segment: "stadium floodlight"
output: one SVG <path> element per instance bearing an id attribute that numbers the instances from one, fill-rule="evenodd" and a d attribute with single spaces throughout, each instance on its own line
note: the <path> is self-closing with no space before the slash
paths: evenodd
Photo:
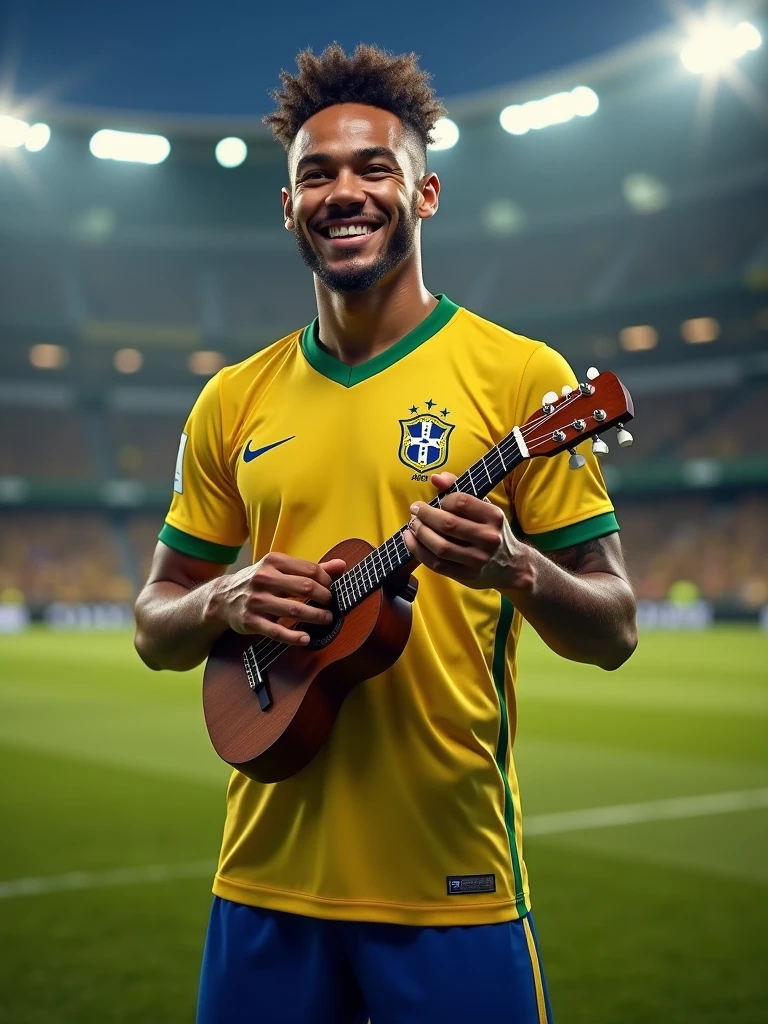
<path id="1" fill-rule="evenodd" d="M 522 104 L 515 104 L 505 107 L 499 115 L 500 124 L 509 134 L 522 135 L 531 130 L 538 130 L 553 125 L 567 122 L 578 116 L 583 117 L 590 116 L 596 112 L 599 106 L 599 98 L 593 90 L 585 86 L 578 86 L 567 92 L 561 92 L 536 100 L 532 100 Z"/>
<path id="2" fill-rule="evenodd" d="M 245 160 L 248 153 L 248 149 L 246 143 L 241 139 L 237 137 L 227 137 L 220 140 L 215 147 L 215 156 L 217 161 L 222 167 L 229 168 L 234 168 L 242 164 Z"/>
<path id="3" fill-rule="evenodd" d="M 622 348 L 626 351 L 644 351 L 654 348 L 658 343 L 658 332 L 652 325 L 638 325 L 624 328 L 619 333 L 619 340 Z"/>
<path id="4" fill-rule="evenodd" d="M 69 357 L 68 351 L 65 347 L 55 344 L 50 344 L 43 343 L 33 345 L 29 350 L 29 360 L 32 365 L 39 369 L 61 369 L 67 364 Z"/>
<path id="5" fill-rule="evenodd" d="M 627 203 L 637 214 L 653 214 L 663 209 L 670 203 L 670 188 L 658 178 L 650 174 L 640 172 L 636 172 L 625 177 L 622 183 L 622 192 Z"/>
<path id="6" fill-rule="evenodd" d="M 224 357 L 220 352 L 209 350 L 199 350 L 190 353 L 187 363 L 189 371 L 196 375 L 205 376 L 211 376 L 217 372 L 225 363 Z"/>
<path id="7" fill-rule="evenodd" d="M 696 74 L 716 73 L 751 51 L 758 49 L 762 43 L 762 37 L 755 26 L 745 21 L 733 26 L 729 26 L 715 19 L 709 18 L 699 23 L 692 31 L 689 39 L 680 52 L 680 58 L 683 65 L 689 72 Z"/>
<path id="8" fill-rule="evenodd" d="M 37 152 L 43 149 L 48 143 L 51 137 L 51 131 L 49 126 L 45 123 L 39 122 L 30 126 L 25 139 L 24 144 L 25 148 L 31 152 Z"/>
<path id="9" fill-rule="evenodd" d="M 717 319 L 710 317 L 698 317 L 685 320 L 681 325 L 681 333 L 684 340 L 690 344 L 710 343 L 718 339 L 721 332 L 721 326 Z"/>
<path id="10" fill-rule="evenodd" d="M 428 149 L 432 151 L 446 150 L 451 148 L 456 145 L 460 136 L 460 132 L 456 123 L 448 117 L 441 117 L 436 121 L 432 131 L 434 142 L 428 144 Z"/>
<path id="11" fill-rule="evenodd" d="M 28 135 L 30 128 L 28 123 L 15 117 L 8 115 L 0 115 L 0 145 L 9 148 L 17 148 L 23 145 Z"/>
<path id="12" fill-rule="evenodd" d="M 171 148 L 169 140 L 163 136 L 105 129 L 96 132 L 90 140 L 89 147 L 92 154 L 98 158 L 158 165 L 168 157 Z"/>

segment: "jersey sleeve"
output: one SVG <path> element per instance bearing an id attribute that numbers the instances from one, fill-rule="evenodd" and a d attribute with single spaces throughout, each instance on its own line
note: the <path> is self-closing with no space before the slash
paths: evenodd
<path id="1" fill-rule="evenodd" d="M 587 439 L 577 449 L 588 460 L 583 468 L 576 470 L 569 469 L 569 457 L 565 452 L 549 457 L 534 457 L 527 460 L 512 474 L 510 497 L 519 530 L 530 542 L 544 552 L 573 546 L 617 531 L 619 527 L 596 456 L 591 452 L 591 442 Z M 575 388 L 577 384 L 573 371 L 561 355 L 545 345 L 540 345 L 528 361 L 520 383 L 515 412 L 515 423 L 520 426 L 542 405 L 542 397 L 550 390 L 560 394 L 562 386 L 567 384 Z"/>
<path id="2" fill-rule="evenodd" d="M 236 560 L 241 546 L 249 536 L 244 507 L 231 472 L 226 451 L 227 441 L 224 435 L 219 392 L 221 375 L 216 375 L 208 381 L 192 409 L 181 437 L 175 471 L 173 500 L 158 539 L 183 554 L 220 564 L 230 564 Z"/>

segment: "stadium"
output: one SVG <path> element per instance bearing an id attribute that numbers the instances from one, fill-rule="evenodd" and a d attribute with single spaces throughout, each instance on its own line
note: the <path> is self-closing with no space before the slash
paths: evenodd
<path id="1" fill-rule="evenodd" d="M 603 465 L 640 611 L 641 638 L 637 654 L 615 675 L 559 661 L 528 628 L 522 641 L 517 756 L 526 818 L 526 850 L 556 1019 L 577 1024 L 640 1024 L 647 1021 L 757 1024 L 766 1014 L 766 679 L 768 612 L 768 453 L 761 413 L 768 398 L 768 72 L 760 37 L 768 25 L 753 15 L 756 27 L 734 29 L 727 75 L 704 75 L 711 52 L 680 54 L 679 32 L 661 32 L 583 64 L 495 90 L 452 99 L 429 163 L 443 184 L 441 211 L 423 235 L 425 285 L 499 325 L 556 347 L 583 381 L 588 367 L 615 370 L 634 397 L 633 446 L 619 449 L 612 435 Z M 137 659 L 131 642 L 132 604 L 145 579 L 171 495 L 179 438 L 196 397 L 208 378 L 315 318 L 315 294 L 278 207 L 286 156 L 259 121 L 172 117 L 91 109 L 17 107 L 0 115 L 0 750 L 5 778 L 0 859 L 0 928 L 3 950 L 0 1016 L 10 1022 L 187 1021 L 192 1015 L 227 773 L 205 737 L 196 673 L 152 675 Z"/>

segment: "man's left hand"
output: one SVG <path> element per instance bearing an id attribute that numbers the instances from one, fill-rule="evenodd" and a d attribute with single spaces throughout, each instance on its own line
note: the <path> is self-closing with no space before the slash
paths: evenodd
<path id="1" fill-rule="evenodd" d="M 411 506 L 412 520 L 403 534 L 405 545 L 412 556 L 432 570 L 473 588 L 506 590 L 531 589 L 534 577 L 531 549 L 516 539 L 501 509 L 489 502 L 464 493 L 454 492 L 441 499 L 441 508 L 434 508 L 421 501 Z M 453 486 L 457 477 L 448 473 L 431 475 L 431 482 L 441 493 Z"/>

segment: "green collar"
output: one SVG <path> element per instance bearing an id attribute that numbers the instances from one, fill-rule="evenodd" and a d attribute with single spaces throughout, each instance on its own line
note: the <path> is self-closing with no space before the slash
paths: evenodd
<path id="1" fill-rule="evenodd" d="M 441 330 L 452 318 L 460 308 L 443 294 L 437 294 L 438 304 L 426 318 L 408 334 L 384 351 L 362 363 L 354 366 L 347 365 L 321 347 L 318 337 L 318 317 L 301 334 L 301 346 L 305 357 L 312 367 L 326 377 L 346 387 L 350 387 L 383 371 L 410 353 Z"/>

